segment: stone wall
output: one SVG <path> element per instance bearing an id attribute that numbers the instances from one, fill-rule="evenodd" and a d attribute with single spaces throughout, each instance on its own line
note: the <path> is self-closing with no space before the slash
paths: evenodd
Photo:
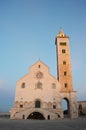
<path id="1" fill-rule="evenodd" d="M 79 116 L 83 116 L 86 115 L 86 101 L 78 101 L 78 110 Z"/>

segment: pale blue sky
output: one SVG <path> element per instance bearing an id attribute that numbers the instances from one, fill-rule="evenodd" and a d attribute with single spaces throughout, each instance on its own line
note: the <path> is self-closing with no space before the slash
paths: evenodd
<path id="1" fill-rule="evenodd" d="M 77 92 L 78 101 L 79 100 L 86 100 L 86 68 L 85 70 L 86 62 L 86 0 L 61 0 L 63 1 L 57 0 L 0 0 L 0 111 L 9 111 L 12 106 L 14 102 L 14 101 L 16 82 L 18 80 L 22 77 L 29 72 L 29 67 L 37 61 L 37 60 L 41 59 L 43 62 L 49 66 L 51 74 L 55 76 L 56 78 L 56 55 L 55 38 L 59 31 L 60 27 L 62 27 L 64 31 L 70 38 L 70 45 L 71 57 L 73 76 L 73 81 L 74 87 Z"/>

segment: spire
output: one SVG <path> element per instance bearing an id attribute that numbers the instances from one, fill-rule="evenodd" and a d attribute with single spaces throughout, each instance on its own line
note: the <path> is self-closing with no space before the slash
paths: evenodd
<path id="1" fill-rule="evenodd" d="M 59 33 L 57 36 L 59 38 L 69 38 L 63 31 L 61 27 Z"/>
<path id="2" fill-rule="evenodd" d="M 64 36 L 64 33 L 61 27 L 59 33 L 59 34 L 63 34 Z"/>

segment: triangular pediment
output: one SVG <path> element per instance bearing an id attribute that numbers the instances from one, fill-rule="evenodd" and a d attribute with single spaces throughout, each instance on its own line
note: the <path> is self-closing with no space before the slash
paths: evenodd
<path id="1" fill-rule="evenodd" d="M 49 72 L 49 68 L 46 64 L 39 60 L 40 61 L 38 61 L 30 67 L 30 72 L 39 70 L 40 72 L 41 70 L 44 71 Z"/>

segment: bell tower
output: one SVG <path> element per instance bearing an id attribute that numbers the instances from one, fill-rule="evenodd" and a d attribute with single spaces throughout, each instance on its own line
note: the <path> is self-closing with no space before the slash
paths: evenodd
<path id="1" fill-rule="evenodd" d="M 69 39 L 69 37 L 64 33 L 62 29 L 60 29 L 59 33 L 56 37 L 55 41 L 56 47 L 57 63 L 57 70 L 58 80 L 60 84 L 60 89 L 62 100 L 65 99 L 67 101 L 68 111 L 67 109 L 68 113 L 68 117 L 73 118 L 77 118 L 78 116 L 78 112 L 77 103 L 76 90 L 75 92 L 73 88 L 72 77 L 72 71 L 70 57 Z"/>
<path id="2" fill-rule="evenodd" d="M 73 91 L 72 78 L 72 72 L 71 65 L 70 56 L 69 41 L 69 37 L 64 33 L 62 29 L 61 28 L 59 33 L 56 37 L 56 42 L 55 40 L 56 47 L 57 61 L 57 71 L 58 79 L 61 85 L 61 91 L 65 92 L 66 91 Z"/>

